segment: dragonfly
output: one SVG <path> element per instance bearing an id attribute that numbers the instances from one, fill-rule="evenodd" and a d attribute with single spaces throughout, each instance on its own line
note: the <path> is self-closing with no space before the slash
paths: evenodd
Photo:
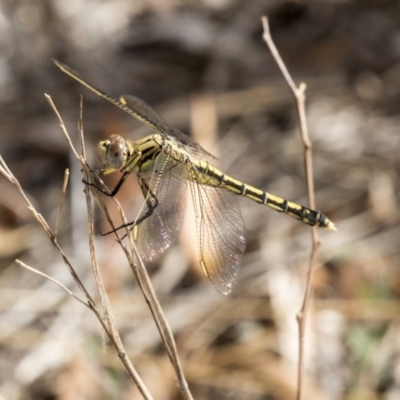
<path id="1" fill-rule="evenodd" d="M 159 257 L 176 239 L 181 227 L 186 206 L 187 186 L 190 190 L 195 214 L 199 263 L 204 273 L 216 289 L 223 294 L 229 294 L 237 280 L 246 243 L 245 225 L 238 199 L 242 196 L 294 218 L 308 225 L 321 227 L 330 230 L 336 230 L 334 223 L 321 213 L 259 189 L 228 176 L 216 167 L 216 159 L 191 138 L 165 122 L 152 108 L 139 98 L 131 95 L 124 95 L 117 99 L 96 87 L 74 70 L 57 60 L 52 60 L 59 69 L 101 97 L 107 100 L 152 129 L 152 134 L 136 141 L 132 141 L 115 134 L 104 140 L 100 141 L 97 147 L 97 155 L 102 165 L 101 174 L 107 174 L 119 171 L 123 174 L 113 190 L 96 188 L 109 196 L 115 196 L 129 175 L 136 175 L 145 200 L 135 221 L 129 225 L 140 254 L 144 261 L 152 261 Z"/>

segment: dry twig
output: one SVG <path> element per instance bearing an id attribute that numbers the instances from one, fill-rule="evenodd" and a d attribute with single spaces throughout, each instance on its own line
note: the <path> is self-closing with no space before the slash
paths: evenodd
<path id="1" fill-rule="evenodd" d="M 296 86 L 281 57 L 271 37 L 268 20 L 266 16 L 262 16 L 263 31 L 263 38 L 267 45 L 274 59 L 281 71 L 294 97 L 296 102 L 299 121 L 300 133 L 304 148 L 304 161 L 306 174 L 309 204 L 310 208 L 315 209 L 314 183 L 313 176 L 312 153 L 312 145 L 309 138 L 305 108 L 305 99 L 306 83 L 301 83 Z M 298 383 L 297 400 L 303 399 L 304 385 L 304 358 L 305 336 L 305 331 L 310 302 L 312 295 L 312 280 L 315 269 L 320 241 L 318 235 L 318 229 L 315 225 L 311 230 L 312 236 L 312 248 L 310 258 L 304 298 L 302 306 L 297 315 L 297 319 L 299 327 L 299 349 L 298 372 Z"/>
<path id="2" fill-rule="evenodd" d="M 155 293 L 143 262 L 137 250 L 128 228 L 126 232 L 130 240 L 130 250 L 124 245 L 119 237 L 102 197 L 95 188 L 91 185 L 90 190 L 95 200 L 110 224 L 136 278 L 142 292 L 153 316 L 168 355 L 175 370 L 179 388 L 184 398 L 188 400 L 193 399 L 190 391 L 181 366 L 175 342 L 170 328 Z M 91 212 L 91 206 L 90 197 L 87 190 L 87 205 L 89 221 L 89 242 L 91 255 L 96 279 L 103 302 L 103 307 L 106 311 L 107 321 L 113 334 L 114 340 L 118 342 L 119 346 L 122 346 L 113 318 L 98 266 L 93 243 L 93 218 Z M 60 126 L 73 152 L 81 164 L 85 174 L 88 177 L 93 173 L 86 162 L 85 155 L 79 156 L 70 139 L 60 116 L 50 97 L 47 96 L 49 103 L 55 112 L 59 120 Z M 121 215 L 122 220 L 126 223 L 127 221 L 122 208 L 115 196 L 113 199 Z M 81 118 L 79 127 L 81 143 L 83 147 L 83 135 L 81 122 Z M 123 361 L 128 362 L 126 358 L 125 352 L 117 352 Z"/>
<path id="3" fill-rule="evenodd" d="M 64 202 L 65 198 L 66 191 L 68 183 L 69 175 L 69 171 L 70 170 L 66 169 L 64 175 L 64 179 L 62 187 L 60 203 L 59 210 L 57 215 L 55 227 L 54 232 L 55 236 L 57 236 L 59 226 L 59 222 L 60 220 Z"/>
<path id="4" fill-rule="evenodd" d="M 22 196 L 34 218 L 46 233 L 53 245 L 61 256 L 75 282 L 85 297 L 86 301 L 82 300 L 71 292 L 60 283 L 47 275 L 40 272 L 24 264 L 17 260 L 18 264 L 42 276 L 61 287 L 79 301 L 84 304 L 93 311 L 111 342 L 127 371 L 136 384 L 140 392 L 145 399 L 151 400 L 152 398 L 146 387 L 130 361 L 127 357 L 113 320 L 108 316 L 112 313 L 108 303 L 103 301 L 103 307 L 106 307 L 107 311 L 104 315 L 97 307 L 93 299 L 60 245 L 57 240 L 55 234 L 41 215 L 36 210 L 26 195 L 23 189 L 0 155 L 0 173 L 15 186 Z M 83 157 L 79 156 L 73 146 L 61 117 L 53 103 L 50 97 L 46 95 L 47 100 L 55 112 L 59 121 L 61 128 L 77 158 L 81 161 L 84 171 L 89 173 L 88 167 L 85 162 Z M 89 237 L 90 243 L 93 243 L 92 217 L 89 206 Z M 93 262 L 95 269 L 98 268 L 94 255 Z M 94 251 L 94 247 L 91 247 L 91 251 Z"/>

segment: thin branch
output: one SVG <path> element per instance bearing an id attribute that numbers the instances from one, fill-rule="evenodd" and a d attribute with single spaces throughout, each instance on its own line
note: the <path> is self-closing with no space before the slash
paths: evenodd
<path id="1" fill-rule="evenodd" d="M 59 125 L 68 143 L 76 158 L 80 159 L 79 155 L 75 148 L 74 147 L 69 135 L 67 131 L 64 123 L 59 113 L 50 96 L 46 94 L 45 93 L 45 97 L 51 107 L 56 115 L 59 122 Z"/>
<path id="2" fill-rule="evenodd" d="M 188 384 L 183 372 L 172 331 L 163 312 L 159 302 L 152 286 L 151 281 L 146 269 L 143 261 L 137 249 L 132 236 L 132 232 L 127 228 L 126 233 L 130 240 L 130 249 L 129 251 L 120 239 L 102 197 L 97 190 L 91 187 L 92 194 L 102 212 L 105 216 L 114 232 L 116 239 L 124 253 L 133 272 L 154 319 L 169 358 L 174 368 L 176 375 L 179 388 L 184 398 L 188 400 L 192 399 Z M 123 223 L 128 223 L 123 210 L 117 199 L 114 196 L 113 199 L 120 213 Z"/>
<path id="3" fill-rule="evenodd" d="M 95 188 L 91 185 L 90 190 L 103 214 L 105 215 L 116 236 L 117 240 L 125 254 L 138 283 L 152 314 L 161 337 L 176 374 L 179 388 L 184 398 L 188 400 L 192 399 L 188 384 L 183 372 L 173 335 L 153 288 L 151 282 L 144 264 L 131 237 L 131 232 L 127 229 L 127 233 L 130 238 L 130 252 L 121 241 L 116 230 L 102 197 Z M 74 154 L 82 166 L 84 174 L 88 177 L 92 172 L 84 156 L 84 139 L 82 129 L 82 119 L 80 116 L 78 127 L 80 134 L 80 141 L 82 149 L 82 156 L 80 156 L 74 147 L 72 141 L 69 136 L 62 118 L 52 100 L 50 96 L 45 95 L 47 100 L 54 111 L 59 121 L 59 125 L 66 139 Z M 93 245 L 93 221 L 91 209 L 90 197 L 87 192 L 87 204 L 89 223 L 89 240 L 91 256 L 96 279 L 102 298 L 104 307 L 111 316 L 111 311 L 107 305 L 106 295 L 98 268 Z M 113 337 L 113 342 L 118 348 L 118 343 L 122 345 L 115 327 L 111 322 L 111 331 L 115 331 Z M 121 215 L 123 221 L 127 222 L 122 208 L 115 196 L 113 199 Z M 124 356 L 126 353 L 118 351 L 118 356 Z M 103 182 L 99 178 L 99 183 L 103 185 Z M 138 259 L 138 265 L 133 261 Z"/>
<path id="4" fill-rule="evenodd" d="M 274 59 L 282 73 L 284 77 L 292 92 L 295 93 L 299 90 L 298 89 L 294 82 L 283 61 L 273 41 L 270 31 L 268 19 L 265 15 L 261 18 L 263 26 L 263 38 L 267 45 Z"/>
<path id="5" fill-rule="evenodd" d="M 60 283 L 52 278 L 24 264 L 17 260 L 18 264 L 31 271 L 39 274 L 55 283 L 93 311 L 116 350 L 118 355 L 132 378 L 136 384 L 143 397 L 147 400 L 153 400 L 147 389 L 127 357 L 118 335 L 115 334 L 116 330 L 115 325 L 110 329 L 110 320 L 112 325 L 114 319 L 109 317 L 109 311 L 105 318 L 101 313 L 70 262 L 61 247 L 57 241 L 56 237 L 45 220 L 36 210 L 29 200 L 21 186 L 0 155 L 0 173 L 16 187 L 27 204 L 27 207 L 34 218 L 45 231 L 54 247 L 57 249 L 75 282 L 87 299 L 87 302 L 83 301 L 76 296 L 64 286 Z M 92 172 L 86 163 L 83 157 L 79 156 L 75 149 L 69 136 L 61 117 L 53 103 L 50 97 L 45 95 L 56 114 L 63 132 L 71 148 L 75 155 L 81 163 L 85 172 L 90 173 Z M 89 223 L 92 225 L 92 218 Z M 90 240 L 93 242 L 93 235 Z M 94 247 L 90 250 L 94 251 Z"/>
<path id="6" fill-rule="evenodd" d="M 51 242 L 60 254 L 65 264 L 69 270 L 73 278 L 78 286 L 85 295 L 91 308 L 95 308 L 94 302 L 89 293 L 86 289 L 75 270 L 62 249 L 58 243 L 56 238 L 54 234 L 45 220 L 36 210 L 26 195 L 24 191 L 19 182 L 12 173 L 0 155 L 0 172 L 15 186 L 26 203 L 29 210 L 34 218 L 47 234 Z"/>
<path id="7" fill-rule="evenodd" d="M 110 331 L 118 344 L 118 348 L 123 348 L 122 342 L 118 333 L 109 300 L 105 288 L 97 258 L 94 243 L 94 220 L 92 212 L 93 208 L 90 193 L 88 190 L 84 190 L 87 208 L 88 240 L 91 259 L 94 275 L 101 299 L 104 317 Z M 82 158 L 85 158 L 85 152 L 83 128 L 83 98 L 81 95 L 80 100 L 80 113 L 78 123 L 78 128 Z M 85 180 L 88 180 L 88 175 L 83 171 Z M 72 144 L 72 141 L 68 142 Z"/>
<path id="8" fill-rule="evenodd" d="M 167 350 L 168 355 L 176 373 L 179 387 L 186 400 L 191 400 L 192 396 L 181 365 L 176 345 L 172 331 L 169 325 L 158 300 L 144 264 L 140 256 L 133 238 L 133 233 L 132 230 L 129 234 L 129 241 L 132 255 L 133 253 L 138 261 L 138 273 L 139 281 L 143 289 L 143 292 L 151 305 L 152 305 L 151 310 L 158 329 Z M 131 266 L 133 266 L 133 259 L 131 262 Z"/>
<path id="9" fill-rule="evenodd" d="M 91 199 L 88 191 L 85 190 L 88 216 L 89 246 L 93 269 L 97 285 L 102 301 L 102 307 L 105 312 L 101 313 L 96 309 L 94 311 L 104 330 L 117 352 L 118 356 L 132 378 L 143 397 L 148 400 L 152 399 L 151 395 L 144 383 L 131 362 L 127 356 L 118 332 L 110 304 L 97 260 L 94 243 L 93 220 Z M 85 159 L 85 151 L 82 119 L 83 105 L 83 97 L 80 98 L 80 111 L 78 123 L 78 128 L 82 155 L 80 156 L 74 147 L 61 116 L 53 102 L 50 96 L 46 95 L 47 100 L 53 109 L 59 121 L 59 124 L 73 153 L 81 164 L 85 175 L 89 176 L 92 172 Z"/>
<path id="10" fill-rule="evenodd" d="M 121 246 L 135 275 L 149 307 L 166 348 L 169 357 L 176 373 L 179 388 L 184 398 L 188 400 L 192 399 L 186 379 L 185 379 L 171 330 L 163 313 L 160 305 L 151 284 L 150 278 L 138 252 L 131 249 L 131 252 L 124 246 L 116 233 L 117 240 Z M 95 275 L 107 314 L 112 315 L 108 305 L 108 297 L 105 301 L 106 295 L 97 265 L 93 244 L 93 218 L 91 212 L 90 196 L 87 195 L 89 224 L 90 248 Z M 93 173 L 86 161 L 84 156 L 79 156 L 66 130 L 65 125 L 50 96 L 45 96 L 56 114 L 61 128 L 73 152 L 82 166 L 84 173 L 89 176 Z M 119 336 L 112 318 L 106 323 L 111 325 L 111 332 L 105 328 L 107 334 L 111 334 L 114 346 L 119 350 L 118 355 L 127 367 L 127 364 L 133 369 L 124 352 L 118 344 L 121 344 Z M 91 192 L 100 208 L 110 224 L 113 230 L 116 230 L 102 197 L 94 187 L 90 187 Z M 80 135 L 80 143 L 84 151 L 84 140 L 82 130 L 82 122 L 80 117 L 79 127 Z M 125 222 L 126 220 L 123 210 L 117 199 L 113 198 Z M 141 272 L 139 273 L 133 259 L 133 253 L 139 261 Z M 134 381 L 139 385 L 137 380 Z M 98 181 L 103 184 L 101 180 Z"/>
<path id="11" fill-rule="evenodd" d="M 64 175 L 64 179 L 61 194 L 59 210 L 57 215 L 55 227 L 54 231 L 54 235 L 57 236 L 59 224 L 60 219 L 64 202 L 65 198 L 66 191 L 68 183 L 69 177 L 69 171 L 70 170 L 66 169 Z"/>
<path id="12" fill-rule="evenodd" d="M 315 202 L 313 172 L 312 155 L 312 145 L 309 138 L 305 108 L 305 94 L 306 86 L 303 82 L 297 87 L 286 67 L 273 41 L 271 36 L 267 17 L 263 16 L 262 21 L 264 33 L 263 38 L 267 45 L 275 61 L 279 67 L 296 101 L 300 129 L 300 133 L 304 148 L 304 162 L 306 174 L 309 204 L 312 209 L 315 209 Z M 299 327 L 299 350 L 298 373 L 298 383 L 297 400 L 303 399 L 304 387 L 304 376 L 305 372 L 304 367 L 305 331 L 308 313 L 312 296 L 312 283 L 320 242 L 317 229 L 315 225 L 311 230 L 312 238 L 312 248 L 310 256 L 305 293 L 302 306 L 297 315 L 297 319 Z"/>
<path id="13" fill-rule="evenodd" d="M 81 299 L 77 296 L 65 286 L 55 279 L 44 273 L 34 268 L 29 266 L 21 261 L 17 259 L 16 258 L 15 262 L 22 267 L 32 272 L 45 278 L 54 283 L 65 291 L 74 298 L 85 306 L 89 308 L 91 307 L 88 303 Z"/>

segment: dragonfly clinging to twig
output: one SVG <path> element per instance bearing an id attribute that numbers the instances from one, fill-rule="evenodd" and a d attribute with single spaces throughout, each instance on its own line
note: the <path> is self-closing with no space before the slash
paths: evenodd
<path id="1" fill-rule="evenodd" d="M 127 140 L 115 134 L 97 144 L 97 153 L 103 167 L 102 173 L 109 173 L 119 170 L 123 176 L 112 191 L 100 190 L 106 195 L 115 196 L 128 176 L 133 173 L 137 175 L 145 201 L 132 227 L 133 234 L 140 253 L 144 260 L 153 260 L 165 251 L 177 237 L 181 226 L 185 209 L 188 183 L 191 192 L 196 219 L 199 262 L 205 274 L 217 290 L 224 294 L 228 294 L 237 280 L 241 259 L 245 249 L 245 226 L 238 200 L 239 195 L 284 213 L 306 224 L 336 230 L 335 226 L 326 216 L 319 212 L 271 194 L 237 180 L 225 174 L 214 166 L 215 159 L 191 138 L 170 126 L 149 106 L 141 100 L 131 95 L 121 96 L 119 101 L 90 83 L 66 65 L 54 60 L 58 68 L 100 96 L 106 99 L 154 130 L 152 134 L 137 141 Z"/>

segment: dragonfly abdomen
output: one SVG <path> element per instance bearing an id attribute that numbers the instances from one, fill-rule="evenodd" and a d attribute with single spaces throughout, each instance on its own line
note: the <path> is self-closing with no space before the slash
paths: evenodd
<path id="1" fill-rule="evenodd" d="M 248 185 L 243 184 L 242 195 L 258 203 L 263 204 L 279 212 L 283 212 L 285 214 L 312 226 L 316 225 L 330 230 L 335 230 L 333 223 L 324 215 L 318 211 L 314 210 L 263 191 Z"/>
<path id="2" fill-rule="evenodd" d="M 260 204 L 263 204 L 277 211 L 285 214 L 312 226 L 316 225 L 331 230 L 336 230 L 335 226 L 326 216 L 319 212 L 271 194 L 232 178 L 206 162 L 198 162 L 195 169 L 192 174 L 192 180 L 207 185 L 224 188 L 234 193 L 248 198 Z"/>
<path id="3" fill-rule="evenodd" d="M 263 196 L 265 199 L 264 204 L 278 211 L 283 212 L 288 215 L 307 224 L 312 226 L 316 225 L 323 228 L 332 229 L 334 224 L 330 221 L 327 217 L 316 210 L 311 209 L 298 204 L 268 193 L 264 192 Z"/>

